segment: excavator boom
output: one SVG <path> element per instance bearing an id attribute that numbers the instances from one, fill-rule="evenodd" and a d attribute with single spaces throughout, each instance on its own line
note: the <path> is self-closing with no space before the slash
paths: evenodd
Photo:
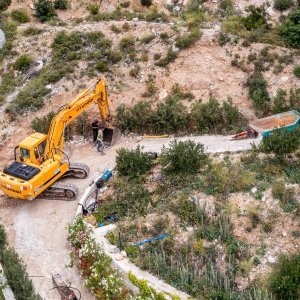
<path id="1" fill-rule="evenodd" d="M 0 186 L 3 192 L 7 195 L 14 198 L 28 200 L 32 200 L 38 197 L 41 193 L 49 199 L 65 199 L 70 200 L 75 199 L 78 192 L 77 186 L 69 185 L 63 185 L 56 182 L 61 178 L 67 176 L 72 176 L 78 178 L 85 178 L 89 172 L 88 166 L 78 163 L 70 163 L 69 160 L 63 160 L 64 134 L 65 129 L 69 124 L 94 103 L 97 102 L 99 108 L 101 120 L 105 125 L 109 117 L 109 104 L 106 89 L 106 83 L 104 79 L 99 79 L 93 84 L 74 99 L 67 104 L 61 107 L 56 115 L 51 122 L 48 135 L 35 132 L 24 139 L 15 149 L 15 161 L 0 173 Z M 111 136 L 111 129 L 108 128 L 109 136 Z"/>

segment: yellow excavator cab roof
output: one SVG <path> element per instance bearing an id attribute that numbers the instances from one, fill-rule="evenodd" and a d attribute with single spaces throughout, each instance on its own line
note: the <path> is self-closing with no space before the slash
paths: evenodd
<path id="1" fill-rule="evenodd" d="M 47 135 L 41 133 L 35 132 L 34 132 L 19 143 L 19 146 L 24 148 L 31 149 L 31 148 L 36 146 L 42 142 L 42 141 L 46 139 Z"/>

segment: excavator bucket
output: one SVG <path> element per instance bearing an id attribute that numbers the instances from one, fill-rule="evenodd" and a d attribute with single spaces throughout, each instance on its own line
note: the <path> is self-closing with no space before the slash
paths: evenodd
<path id="1" fill-rule="evenodd" d="M 103 142 L 106 147 L 109 147 L 115 144 L 118 139 L 120 138 L 121 134 L 119 129 L 111 127 L 107 128 L 105 128 L 103 132 Z"/>

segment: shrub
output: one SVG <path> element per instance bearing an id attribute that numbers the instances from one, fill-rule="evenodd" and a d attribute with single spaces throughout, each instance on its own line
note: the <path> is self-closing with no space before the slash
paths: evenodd
<path id="1" fill-rule="evenodd" d="M 149 97 L 153 96 L 157 93 L 158 89 L 156 85 L 155 80 L 153 76 L 149 75 L 147 80 L 146 83 L 146 91 L 141 95 L 144 97 Z"/>
<path id="2" fill-rule="evenodd" d="M 294 5 L 294 1 L 292 0 L 275 0 L 274 3 L 274 8 L 278 10 L 283 11 L 293 6 Z"/>
<path id="3" fill-rule="evenodd" d="M 12 19 L 21 23 L 25 23 L 30 21 L 30 19 L 27 13 L 24 9 L 15 9 L 11 11 L 11 15 Z"/>
<path id="4" fill-rule="evenodd" d="M 86 111 L 85 111 L 80 115 L 78 116 L 77 120 L 76 129 L 77 133 L 81 135 L 85 138 L 88 138 L 90 134 L 90 126 L 88 118 L 88 115 Z"/>
<path id="5" fill-rule="evenodd" d="M 7 243 L 7 237 L 4 226 L 1 223 L 0 225 L 0 251 L 1 253 L 4 249 Z"/>
<path id="6" fill-rule="evenodd" d="M 53 3 L 49 0 L 37 0 L 34 4 L 35 11 L 35 15 L 41 22 L 45 22 L 56 16 L 56 14 Z"/>
<path id="7" fill-rule="evenodd" d="M 128 36 L 123 38 L 119 41 L 119 46 L 120 50 L 124 51 L 128 53 L 134 51 L 135 43 L 135 38 L 132 36 Z"/>
<path id="8" fill-rule="evenodd" d="M 172 96 L 168 96 L 164 102 L 158 103 L 157 108 L 153 115 L 153 123 L 152 127 L 155 133 L 175 133 L 180 131 L 183 132 L 188 124 L 188 114 L 186 108 L 177 97 Z"/>
<path id="9" fill-rule="evenodd" d="M 177 56 L 177 53 L 172 50 L 172 48 L 171 46 L 168 50 L 167 55 L 163 58 L 160 59 L 154 64 L 161 67 L 165 67 L 166 66 L 171 62 L 175 60 Z"/>
<path id="10" fill-rule="evenodd" d="M 187 34 L 180 36 L 177 38 L 176 39 L 176 46 L 181 49 L 187 48 L 193 45 L 198 40 L 201 38 L 202 34 L 198 28 L 193 28 L 191 32 Z"/>
<path id="11" fill-rule="evenodd" d="M 287 212 L 293 211 L 294 209 L 298 207 L 298 204 L 295 197 L 295 189 L 293 188 L 286 188 L 284 182 L 280 181 L 272 184 L 272 194 L 274 198 L 279 200 L 281 204 L 284 211 Z"/>
<path id="12" fill-rule="evenodd" d="M 192 116 L 193 122 L 196 127 L 197 133 L 203 134 L 204 133 L 221 133 L 234 132 L 243 128 L 247 123 L 246 119 L 239 113 L 238 109 L 230 104 L 230 102 L 223 102 L 223 106 L 221 107 L 218 101 L 211 97 L 207 103 L 203 103 L 199 101 L 194 104 L 192 108 Z"/>
<path id="13" fill-rule="evenodd" d="M 43 81 L 39 78 L 36 79 L 32 80 L 25 86 L 25 88 L 21 91 L 20 91 L 16 99 L 11 104 L 8 110 L 10 110 L 12 113 L 21 112 L 25 110 L 32 110 L 40 108 L 44 105 L 43 97 L 49 93 L 50 91 L 51 90 L 46 88 Z"/>
<path id="14" fill-rule="evenodd" d="M 141 5 L 148 7 L 152 5 L 152 0 L 140 0 Z"/>
<path id="15" fill-rule="evenodd" d="M 91 15 L 97 15 L 99 11 L 100 6 L 99 5 L 94 3 L 89 3 L 91 4 L 88 4 L 87 8 Z"/>
<path id="16" fill-rule="evenodd" d="M 259 29 L 265 29 L 266 26 L 267 28 L 267 20 L 268 14 L 264 5 L 257 7 L 253 5 L 251 5 L 246 8 L 246 11 L 250 14 L 246 17 L 242 18 L 242 22 L 245 27 L 248 31 Z"/>
<path id="17" fill-rule="evenodd" d="M 52 120 L 55 115 L 56 114 L 52 111 L 45 116 L 43 117 L 37 117 L 32 120 L 31 124 L 31 128 L 35 131 L 40 133 L 47 134 L 49 130 L 50 124 Z"/>
<path id="18" fill-rule="evenodd" d="M 135 65 L 134 68 L 132 68 L 129 72 L 130 76 L 135 77 L 133 78 L 137 78 L 140 71 L 140 67 L 139 65 Z"/>
<path id="19" fill-rule="evenodd" d="M 24 35 L 25 36 L 30 36 L 37 35 L 43 32 L 43 30 L 33 27 L 29 27 L 25 29 L 23 33 Z"/>
<path id="20" fill-rule="evenodd" d="M 276 95 L 273 99 L 272 112 L 275 114 L 286 111 L 290 108 L 289 107 L 286 99 L 286 95 L 287 95 L 285 91 L 281 89 L 278 89 Z"/>
<path id="21" fill-rule="evenodd" d="M 106 62 L 100 61 L 96 64 L 96 69 L 101 72 L 107 72 L 109 70 L 105 63 Z"/>
<path id="22" fill-rule="evenodd" d="M 33 284 L 28 275 L 25 266 L 23 262 L 19 257 L 17 253 L 11 248 L 5 249 L 0 253 L 0 259 L 4 270 L 4 274 L 7 279 L 8 283 L 12 290 L 16 299 L 17 300 L 29 299 L 34 300 L 40 300 L 42 299 L 39 295 L 35 294 Z"/>
<path id="23" fill-rule="evenodd" d="M 140 147 L 139 146 L 134 150 L 127 150 L 123 148 L 122 148 L 117 151 L 116 166 L 116 171 L 117 169 L 119 175 L 123 176 L 127 176 L 131 178 L 139 177 L 139 176 L 144 174 L 148 171 L 149 171 L 152 163 L 152 159 L 150 155 L 148 153 L 144 153 L 142 152 Z"/>
<path id="24" fill-rule="evenodd" d="M 202 144 L 191 141 L 178 141 L 176 140 L 171 142 L 168 148 L 163 147 L 162 152 L 161 162 L 164 167 L 164 171 L 169 174 L 176 174 L 180 173 L 193 174 L 197 173 L 201 168 L 205 167 L 208 163 L 208 155 L 204 153 L 204 147 Z"/>
<path id="25" fill-rule="evenodd" d="M 280 28 L 280 33 L 286 44 L 292 47 L 299 48 L 300 48 L 300 37 L 299 39 L 300 31 L 300 27 L 299 23 L 300 17 L 300 9 L 297 9 L 293 11 L 289 13 L 289 14 L 282 24 Z"/>
<path id="26" fill-rule="evenodd" d="M 300 78 L 300 65 L 298 65 L 294 67 L 293 72 L 296 77 Z"/>
<path id="27" fill-rule="evenodd" d="M 64 10 L 68 8 L 68 0 L 55 0 L 54 3 L 54 8 L 56 9 L 60 9 Z"/>
<path id="28" fill-rule="evenodd" d="M 111 30 L 115 33 L 121 33 L 122 30 L 114 24 L 111 25 Z"/>
<path id="29" fill-rule="evenodd" d="M 3 11 L 7 9 L 11 3 L 11 0 L 0 0 L 0 11 Z"/>
<path id="30" fill-rule="evenodd" d="M 294 299 L 298 299 L 300 294 L 300 253 L 295 253 L 289 256 L 285 255 L 281 255 L 277 264 L 273 268 L 272 272 L 269 278 L 269 287 L 271 291 L 278 299 L 287 300 Z"/>
<path id="31" fill-rule="evenodd" d="M 298 126 L 296 130 L 290 131 L 285 130 L 287 129 L 276 129 L 273 133 L 263 140 L 259 147 L 259 151 L 266 153 L 272 153 L 281 161 L 283 160 L 286 155 L 294 152 L 299 148 L 300 144 L 299 133 L 300 135 L 300 127 Z"/>
<path id="32" fill-rule="evenodd" d="M 26 54 L 22 54 L 24 55 L 19 56 L 15 63 L 14 64 L 14 68 L 17 70 L 24 72 L 26 72 L 29 68 L 33 61 L 33 58 L 30 56 Z"/>
<path id="33" fill-rule="evenodd" d="M 265 79 L 264 78 L 263 73 L 256 71 L 249 78 L 247 82 L 247 84 L 249 88 L 249 95 L 252 100 L 254 108 L 256 109 L 257 113 L 260 113 L 265 114 L 269 111 L 270 107 L 270 98 L 269 94 L 267 90 L 267 83 Z"/>

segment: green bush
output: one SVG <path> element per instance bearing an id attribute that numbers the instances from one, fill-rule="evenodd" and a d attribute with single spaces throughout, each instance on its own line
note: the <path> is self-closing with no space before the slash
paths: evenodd
<path id="1" fill-rule="evenodd" d="M 266 9 L 264 5 L 257 7 L 253 5 L 251 5 L 246 8 L 247 13 L 248 11 L 248 16 L 241 19 L 242 23 L 248 31 L 250 31 L 260 29 L 260 30 L 264 29 L 268 27 L 267 22 L 268 12 L 267 14 Z"/>
<path id="2" fill-rule="evenodd" d="M 90 134 L 91 130 L 90 131 L 90 126 L 88 118 L 88 115 L 86 111 L 85 111 L 80 115 L 78 116 L 77 120 L 76 129 L 77 133 L 81 135 L 85 138 L 88 138 Z"/>
<path id="3" fill-rule="evenodd" d="M 45 22 L 56 16 L 56 14 L 53 3 L 49 0 L 37 0 L 34 4 L 35 11 L 35 15 L 41 22 Z"/>
<path id="4" fill-rule="evenodd" d="M 4 226 L 1 223 L 0 225 L 0 252 L 2 252 L 6 246 L 7 242 L 7 237 Z"/>
<path id="5" fill-rule="evenodd" d="M 168 174 L 175 174 L 182 173 L 191 174 L 195 174 L 200 171 L 201 168 L 205 167 L 208 163 L 208 155 L 204 153 L 204 147 L 202 144 L 191 141 L 178 141 L 176 140 L 171 142 L 168 148 L 163 148 L 161 156 L 161 162 L 164 167 L 164 171 Z"/>
<path id="6" fill-rule="evenodd" d="M 31 122 L 31 128 L 35 131 L 40 133 L 47 134 L 49 130 L 50 124 L 52 120 L 55 115 L 56 114 L 52 111 L 45 116 L 43 117 L 38 117 L 34 118 Z"/>
<path id="7" fill-rule="evenodd" d="M 210 98 L 206 104 L 201 101 L 196 102 L 192 107 L 192 118 L 195 125 L 197 133 L 203 134 L 206 133 L 221 133 L 235 132 L 243 129 L 247 124 L 246 119 L 241 115 L 236 107 L 232 106 L 230 102 L 223 102 L 223 106 L 220 106 L 219 102 L 215 98 Z"/>
<path id="8" fill-rule="evenodd" d="M 298 65 L 294 67 L 293 72 L 296 77 L 300 78 L 300 65 Z"/>
<path id="9" fill-rule="evenodd" d="M 283 89 L 278 89 L 276 95 L 273 99 L 272 108 L 272 112 L 275 114 L 289 110 L 289 106 L 286 97 L 287 96 L 286 91 L 282 90 Z"/>
<path id="10" fill-rule="evenodd" d="M 269 94 L 267 90 L 267 83 L 265 79 L 264 78 L 263 73 L 256 71 L 249 78 L 247 82 L 247 83 L 249 90 L 249 95 L 253 103 L 253 105 L 255 109 L 258 114 L 266 114 L 270 109 L 270 98 Z"/>
<path id="11" fill-rule="evenodd" d="M 174 61 L 176 59 L 177 55 L 177 53 L 172 50 L 172 48 L 171 46 L 168 50 L 167 55 L 164 57 L 158 60 L 155 64 L 156 65 L 162 67 L 166 67 L 169 63 Z"/>
<path id="12" fill-rule="evenodd" d="M 60 9 L 64 10 L 68 8 L 68 0 L 55 0 L 54 3 L 54 8 L 56 9 Z"/>
<path id="13" fill-rule="evenodd" d="M 274 198 L 279 200 L 284 211 L 286 212 L 290 212 L 294 210 L 294 209 L 298 207 L 298 203 L 296 199 L 295 190 L 294 188 L 290 187 L 285 187 L 285 183 L 281 181 L 272 184 L 272 194 Z"/>
<path id="14" fill-rule="evenodd" d="M 276 129 L 272 134 L 265 138 L 263 140 L 259 147 L 260 151 L 268 154 L 273 153 L 281 162 L 285 157 L 285 156 L 294 152 L 300 147 L 300 141 L 299 137 L 300 131 L 300 125 L 295 130 L 291 131 L 287 131 L 286 129 Z"/>
<path id="15" fill-rule="evenodd" d="M 44 104 L 43 97 L 48 94 L 51 90 L 45 87 L 45 85 L 43 81 L 39 78 L 32 80 L 26 85 L 22 91 L 20 91 L 16 99 L 11 104 L 8 109 L 11 113 L 15 113 L 20 112 L 27 110 L 33 110 L 41 108 Z"/>
<path id="16" fill-rule="evenodd" d="M 152 5 L 152 0 L 140 0 L 141 5 L 148 7 Z"/>
<path id="17" fill-rule="evenodd" d="M 289 13 L 287 17 L 283 22 L 280 28 L 280 33 L 286 44 L 292 47 L 299 48 L 300 48 L 300 37 L 299 39 L 300 33 L 300 9 L 296 9 Z"/>
<path id="18" fill-rule="evenodd" d="M 150 170 L 152 164 L 152 160 L 151 156 L 147 153 L 143 153 L 138 145 L 138 147 L 134 150 L 128 150 L 124 148 L 117 150 L 116 165 L 116 171 L 117 169 L 119 175 L 123 176 L 127 176 L 130 178 L 134 178 L 139 177 L 139 176 L 144 174 Z"/>
<path id="19" fill-rule="evenodd" d="M 287 9 L 288 9 L 294 5 L 294 1 L 292 0 L 275 0 L 274 3 L 274 8 L 278 10 L 283 11 Z"/>
<path id="20" fill-rule="evenodd" d="M 278 262 L 273 268 L 272 272 L 269 278 L 269 287 L 271 291 L 276 297 L 276 299 L 289 300 L 295 299 L 299 299 L 300 291 L 300 253 L 295 253 L 288 256 L 286 255 L 281 255 Z"/>
<path id="21" fill-rule="evenodd" d="M 18 255 L 12 248 L 8 248 L 0 253 L 0 259 L 4 269 L 4 274 L 7 279 L 8 283 L 12 290 L 16 299 L 17 300 L 22 300 L 26 299 L 35 300 L 40 300 L 42 299 L 39 295 L 35 294 L 33 284 L 28 275 L 25 266 L 23 262 Z"/>
<path id="22" fill-rule="evenodd" d="M 201 38 L 202 34 L 198 28 L 193 28 L 191 32 L 187 34 L 180 36 L 177 38 L 176 39 L 176 46 L 181 49 L 184 49 L 189 47 L 193 45 L 198 40 Z"/>
<path id="23" fill-rule="evenodd" d="M 11 0 L 0 0 L 0 11 L 3 11 L 7 9 L 11 3 Z"/>
<path id="24" fill-rule="evenodd" d="M 106 62 L 100 61 L 96 64 L 96 69 L 100 72 L 107 72 L 109 70 L 105 63 Z"/>
<path id="25" fill-rule="evenodd" d="M 91 14 L 92 15 L 97 15 L 99 11 L 100 6 L 99 5 L 94 3 L 89 3 L 91 4 L 88 4 L 87 8 L 88 10 Z"/>
<path id="26" fill-rule="evenodd" d="M 15 9 L 11 11 L 11 15 L 12 19 L 21 23 L 25 23 L 30 21 L 30 19 L 27 13 L 24 9 Z"/>
<path id="27" fill-rule="evenodd" d="M 132 36 L 127 36 L 123 38 L 119 41 L 119 46 L 120 50 L 124 51 L 125 52 L 129 53 L 133 51 L 134 51 L 135 45 L 135 38 Z"/>
<path id="28" fill-rule="evenodd" d="M 14 68 L 17 70 L 24 72 L 26 72 L 29 68 L 33 61 L 33 58 L 30 56 L 26 54 L 22 54 L 24 55 L 19 56 L 14 64 Z"/>
<path id="29" fill-rule="evenodd" d="M 30 27 L 26 28 L 23 32 L 24 36 L 32 36 L 37 35 L 43 32 L 44 31 L 35 27 Z"/>

